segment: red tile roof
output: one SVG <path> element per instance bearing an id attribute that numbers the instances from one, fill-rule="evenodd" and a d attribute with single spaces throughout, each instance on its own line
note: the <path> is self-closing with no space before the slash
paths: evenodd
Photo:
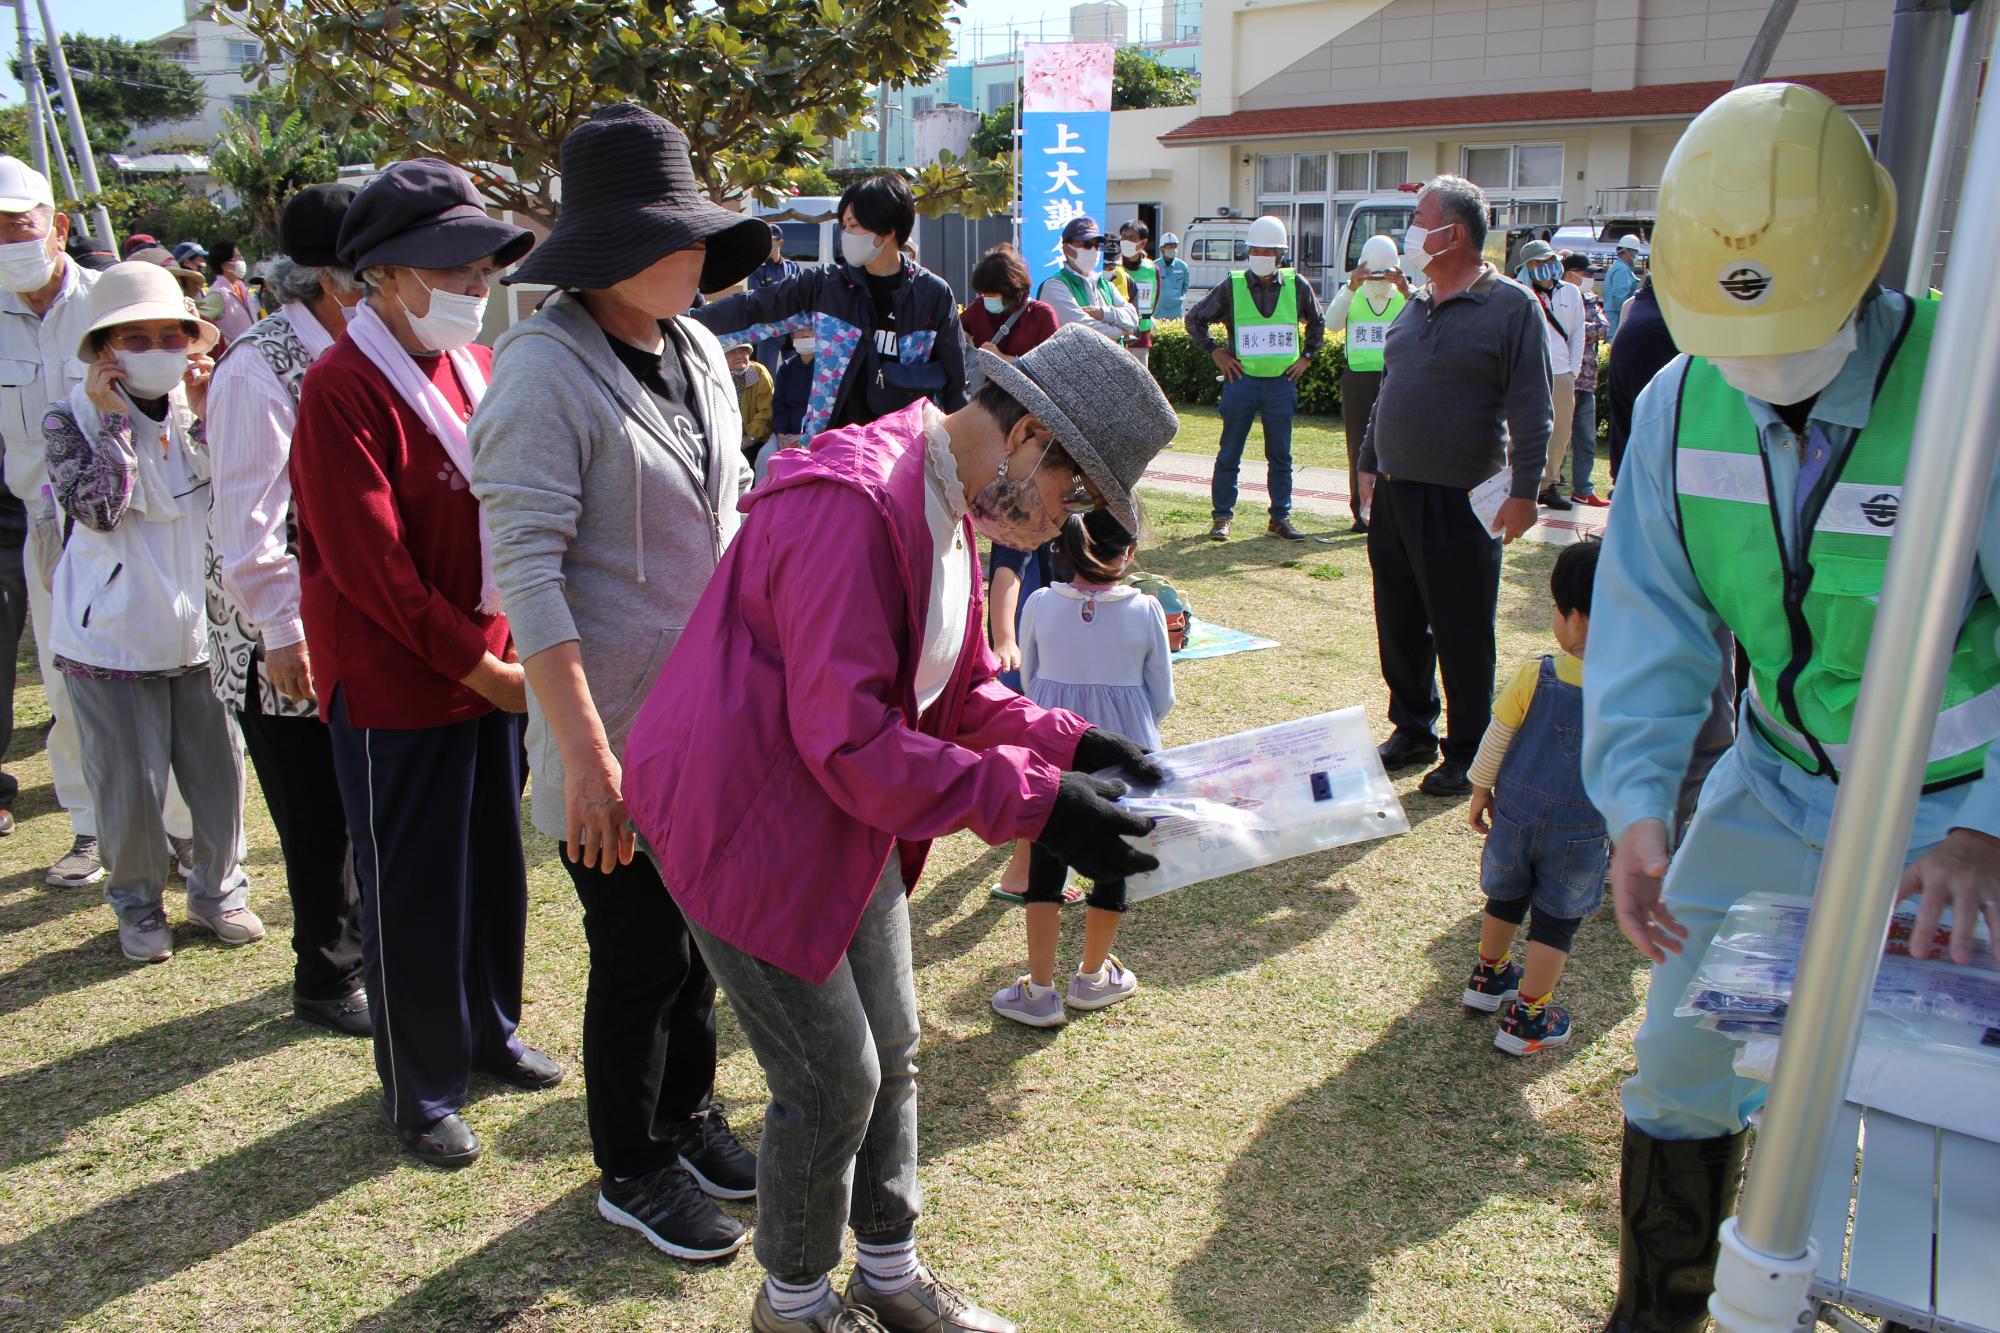
<path id="1" fill-rule="evenodd" d="M 1727 81 L 1649 85 L 1622 91 L 1597 92 L 1586 89 L 1381 101 L 1244 111 L 1196 118 L 1158 137 L 1166 144 L 1433 127 L 1658 118 L 1693 116 L 1732 87 Z M 1788 80 L 1816 88 L 1847 107 L 1881 105 L 1886 71 L 1866 71 L 1800 76 Z"/>

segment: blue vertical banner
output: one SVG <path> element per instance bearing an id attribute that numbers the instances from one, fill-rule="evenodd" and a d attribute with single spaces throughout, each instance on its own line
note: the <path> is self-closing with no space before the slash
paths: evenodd
<path id="1" fill-rule="evenodd" d="M 1069 44 L 1028 44 L 1024 50 L 1020 209 L 1024 257 L 1039 287 L 1062 263 L 1060 235 L 1070 220 L 1085 215 L 1103 224 L 1106 206 L 1113 43 L 1073 43 Z"/>

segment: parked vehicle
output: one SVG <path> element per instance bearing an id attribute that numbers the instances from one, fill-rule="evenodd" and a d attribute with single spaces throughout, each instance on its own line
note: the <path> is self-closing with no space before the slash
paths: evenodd
<path id="1" fill-rule="evenodd" d="M 753 216 L 764 217 L 786 214 L 795 214 L 808 218 L 826 214 L 827 220 L 816 222 L 801 221 L 788 218 L 777 223 L 785 233 L 783 257 L 809 266 L 830 262 L 838 256 L 838 226 L 832 215 L 838 203 L 837 196 L 793 196 L 768 205 L 758 204 L 751 208 Z"/>
<path id="2" fill-rule="evenodd" d="M 1245 266 L 1248 258 L 1247 235 L 1252 218 L 1233 215 L 1198 217 L 1192 220 L 1182 232 L 1180 258 L 1190 267 L 1190 288 L 1186 304 L 1191 308 L 1210 288 L 1227 281 L 1232 272 Z"/>

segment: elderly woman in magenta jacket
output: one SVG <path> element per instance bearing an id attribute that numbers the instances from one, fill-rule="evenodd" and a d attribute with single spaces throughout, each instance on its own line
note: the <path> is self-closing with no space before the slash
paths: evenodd
<path id="1" fill-rule="evenodd" d="M 827 1333 L 850 1326 L 843 1309 L 864 1306 L 889 1330 L 1010 1332 L 1016 1325 L 963 1299 L 916 1261 L 913 1231 L 922 1198 L 916 1180 L 915 1056 L 918 1033 L 906 900 L 933 838 L 968 828 L 990 843 L 1032 837 L 1093 878 L 1136 872 L 1155 863 L 1123 840 L 1149 824 L 1112 804 L 1124 786 L 1084 774 L 1117 765 L 1145 781 L 1160 775 L 1138 746 L 1062 711 L 1045 711 L 1000 686 L 984 639 L 975 534 L 1025 548 L 1054 536 L 1065 513 L 1102 506 L 1136 528 L 1132 488 L 1178 423 L 1148 374 L 1107 339 L 1066 329 L 1013 364 L 984 353 L 988 387 L 950 417 L 926 402 L 777 455 L 635 727 L 625 756 L 625 800 L 762 1066 L 773 1097 L 759 1153 L 757 1255 L 768 1274 L 752 1323 L 766 1333 Z M 859 1266 L 842 1299 L 829 1285 L 848 1224 L 855 1230 Z"/>

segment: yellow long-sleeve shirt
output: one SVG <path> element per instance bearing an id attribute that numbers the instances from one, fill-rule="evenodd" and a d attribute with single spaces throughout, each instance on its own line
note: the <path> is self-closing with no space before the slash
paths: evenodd
<path id="1" fill-rule="evenodd" d="M 1474 786 L 1489 789 L 1494 786 L 1507 751 L 1526 716 L 1536 690 L 1540 672 L 1540 661 L 1539 657 L 1522 665 L 1494 701 L 1491 720 L 1467 776 Z M 1583 660 L 1566 652 L 1558 651 L 1554 655 L 1557 676 L 1562 682 L 1581 687 L 1583 676 Z"/>

